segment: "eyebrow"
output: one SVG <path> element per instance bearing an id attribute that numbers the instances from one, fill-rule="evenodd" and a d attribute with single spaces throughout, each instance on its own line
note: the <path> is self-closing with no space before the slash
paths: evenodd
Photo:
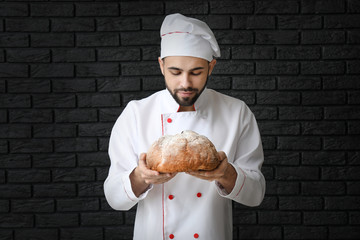
<path id="1" fill-rule="evenodd" d="M 183 69 L 175 67 L 170 67 L 167 69 L 172 70 L 183 71 Z M 196 67 L 194 68 L 189 70 L 189 71 L 193 71 L 200 70 L 204 69 L 204 67 Z"/>

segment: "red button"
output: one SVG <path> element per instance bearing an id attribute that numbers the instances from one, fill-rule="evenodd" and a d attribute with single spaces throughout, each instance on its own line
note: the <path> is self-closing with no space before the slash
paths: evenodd
<path id="1" fill-rule="evenodd" d="M 170 239 L 174 239 L 174 235 L 172 234 L 170 234 L 169 237 Z"/>
<path id="2" fill-rule="evenodd" d="M 199 234 L 195 233 L 194 236 L 194 238 L 199 238 Z"/>
<path id="3" fill-rule="evenodd" d="M 171 123 L 172 121 L 171 117 L 170 119 L 169 117 L 167 120 L 168 123 Z"/>
<path id="4" fill-rule="evenodd" d="M 169 195 L 168 197 L 170 200 L 174 199 L 174 196 L 173 195 Z"/>
<path id="5" fill-rule="evenodd" d="M 197 197 L 199 197 L 199 198 L 203 195 L 200 193 L 201 192 L 197 193 Z"/>

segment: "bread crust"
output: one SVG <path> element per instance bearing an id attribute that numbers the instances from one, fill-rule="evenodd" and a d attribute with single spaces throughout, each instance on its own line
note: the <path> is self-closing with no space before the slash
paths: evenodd
<path id="1" fill-rule="evenodd" d="M 188 130 L 176 135 L 168 135 L 161 137 L 151 145 L 147 153 L 146 161 L 149 169 L 164 173 L 183 172 L 203 170 L 214 170 L 220 163 L 220 162 L 216 148 L 210 140 L 204 136 L 200 135 L 193 131 Z"/>

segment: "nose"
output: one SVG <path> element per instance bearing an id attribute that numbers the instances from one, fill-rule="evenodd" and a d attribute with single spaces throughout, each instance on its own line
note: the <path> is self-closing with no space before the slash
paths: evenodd
<path id="1" fill-rule="evenodd" d="M 181 86 L 186 89 L 187 88 L 192 87 L 192 85 L 191 76 L 188 74 L 186 73 L 185 72 L 181 78 Z"/>

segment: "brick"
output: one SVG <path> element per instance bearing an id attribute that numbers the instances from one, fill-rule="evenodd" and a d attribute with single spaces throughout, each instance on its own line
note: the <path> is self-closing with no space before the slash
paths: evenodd
<path id="1" fill-rule="evenodd" d="M 266 164 L 283 165 L 294 165 L 298 166 L 300 163 L 300 157 L 299 153 L 290 151 L 292 152 L 280 151 L 282 152 L 274 151 L 265 151 L 264 155 L 266 156 Z M 261 122 L 260 120 L 259 123 Z"/>
<path id="2" fill-rule="evenodd" d="M 31 160 L 30 156 L 22 154 L 21 155 L 7 154 L 9 155 L 2 156 L 2 160 L 0 163 L 0 168 L 8 168 L 6 169 L 15 168 L 27 168 L 31 167 Z"/>
<path id="3" fill-rule="evenodd" d="M 281 14 L 298 13 L 299 11 L 298 1 L 287 1 L 286 2 L 282 1 L 270 1 L 272 2 L 266 1 L 256 1 L 255 4 L 255 13 L 258 14 Z"/>
<path id="4" fill-rule="evenodd" d="M 263 75 L 294 75 L 299 73 L 299 67 L 298 63 L 294 62 L 281 61 L 275 62 L 270 62 L 266 61 L 268 62 L 257 62 L 256 65 L 256 74 Z"/>
<path id="5" fill-rule="evenodd" d="M 360 27 L 359 16 L 355 14 L 348 14 L 346 15 L 330 15 L 324 16 L 324 28 L 334 28 L 338 29 L 349 28 L 358 28 Z"/>
<path id="6" fill-rule="evenodd" d="M 302 225 L 304 226 L 285 226 L 284 229 L 284 238 L 289 239 L 316 239 L 326 239 L 328 234 L 328 231 L 326 227 L 322 226 L 306 226 Z"/>
<path id="7" fill-rule="evenodd" d="M 83 49 L 56 49 L 52 50 L 52 54 L 53 62 L 94 62 L 95 60 L 95 51 L 92 49 L 85 49 L 81 48 Z"/>
<path id="8" fill-rule="evenodd" d="M 317 74 L 326 75 L 326 74 L 330 75 L 335 74 L 333 75 L 340 74 L 344 74 L 345 70 L 345 66 L 344 62 L 340 62 L 336 61 L 337 62 L 329 61 L 318 61 L 316 62 L 302 62 L 301 65 L 301 73 L 304 74 L 313 74 Z"/>
<path id="9" fill-rule="evenodd" d="M 360 81 L 358 81 L 358 77 L 354 76 L 328 76 L 323 78 L 323 88 L 326 89 L 334 89 L 338 90 L 343 89 L 349 89 L 351 90 L 356 89 L 360 89 Z"/>
<path id="10" fill-rule="evenodd" d="M 3 228 L 20 228 L 33 227 L 34 222 L 33 217 L 32 215 L 28 214 L 0 214 L 0 227 Z"/>
<path id="11" fill-rule="evenodd" d="M 281 180 L 315 180 L 319 179 L 319 169 L 316 167 L 300 166 L 302 167 L 297 166 L 295 167 L 278 167 L 277 166 L 276 179 Z"/>
<path id="12" fill-rule="evenodd" d="M 24 64 L 10 63 L 0 63 L 0 78 L 11 77 L 28 77 L 28 66 Z"/>
<path id="13" fill-rule="evenodd" d="M 208 14 L 209 9 L 208 2 L 201 2 L 185 1 L 184 4 L 180 4 L 177 2 L 165 2 L 165 14 L 169 14 L 179 12 L 186 15 L 195 14 Z"/>
<path id="14" fill-rule="evenodd" d="M 98 49 L 97 52 L 98 60 L 101 61 L 136 61 L 140 60 L 140 49 L 138 48 L 105 48 L 103 49 Z"/>
<path id="15" fill-rule="evenodd" d="M 360 62 L 360 61 L 348 61 L 347 64 L 347 73 L 352 74 L 359 74 L 360 72 L 360 70 L 358 66 L 359 66 Z"/>
<path id="16" fill-rule="evenodd" d="M 28 110 L 10 110 L 9 113 L 9 122 L 12 123 L 44 123 L 51 122 L 52 120 L 52 111 L 50 110 L 46 110 L 30 109 Z"/>
<path id="17" fill-rule="evenodd" d="M 74 107 L 76 106 L 76 102 L 75 95 L 63 94 L 59 94 L 45 95 L 41 94 L 41 95 L 38 94 L 33 96 L 33 106 L 36 108 L 59 108 Z"/>
<path id="18" fill-rule="evenodd" d="M 346 239 L 358 239 L 358 238 L 360 235 L 360 231 L 358 227 L 359 226 L 334 226 L 330 228 L 329 229 L 329 235 L 330 235 L 332 239 L 338 239 L 346 237 L 344 238 Z M 346 236 L 345 234 L 346 232 Z"/>
<path id="19" fill-rule="evenodd" d="M 157 47 L 160 43 L 160 36 L 158 31 L 141 31 L 137 32 L 123 32 L 120 34 L 121 44 L 123 46 L 129 46 L 148 45 L 157 45 Z"/>
<path id="20" fill-rule="evenodd" d="M 111 18 L 108 17 L 104 18 L 97 18 L 96 21 L 97 31 L 112 31 L 110 32 L 117 31 L 133 31 L 140 30 L 140 26 L 141 20 L 137 17 L 123 17 Z M 161 26 L 160 24 L 157 26 Z"/>
<path id="21" fill-rule="evenodd" d="M 353 167 L 342 167 L 336 166 L 338 167 L 332 166 L 330 167 L 323 167 L 321 170 L 322 179 L 327 180 L 359 180 L 360 178 L 358 172 L 360 169 L 359 167 L 351 166 Z"/>
<path id="22" fill-rule="evenodd" d="M 211 89 L 222 90 L 226 90 L 231 88 L 231 79 L 232 78 L 228 77 L 212 76 L 210 80 L 208 81 L 207 86 L 207 87 Z M 164 80 L 161 81 L 160 89 L 164 89 L 165 88 L 164 84 Z"/>
<path id="23" fill-rule="evenodd" d="M 300 132 L 300 124 L 296 123 L 286 122 L 274 122 L 269 121 L 265 122 L 258 122 L 259 128 L 261 135 L 298 135 Z"/>
<path id="24" fill-rule="evenodd" d="M 110 46 L 119 46 L 119 37 L 118 33 L 112 33 L 96 32 L 94 33 L 77 33 L 76 38 L 76 46 L 83 47 L 91 47 Z"/>
<path id="25" fill-rule="evenodd" d="M 76 196 L 76 186 L 75 184 L 65 183 L 52 183 L 50 184 L 37 184 L 33 186 L 33 193 L 34 197 L 68 197 L 66 198 Z"/>
<path id="26" fill-rule="evenodd" d="M 360 189 L 359 185 L 360 183 L 359 181 L 355 181 L 357 182 L 348 182 L 346 185 L 347 190 L 346 192 L 350 195 L 359 195 Z"/>
<path id="27" fill-rule="evenodd" d="M 267 180 L 266 183 L 266 194 L 277 195 L 296 195 L 300 193 L 300 184 L 299 184 L 295 182 L 290 182 L 276 181 L 271 181 Z"/>
<path id="28" fill-rule="evenodd" d="M 50 91 L 51 86 L 50 85 L 50 81 L 49 81 L 45 79 L 12 79 L 7 82 L 8 84 L 8 92 L 11 93 L 49 93 Z"/>
<path id="29" fill-rule="evenodd" d="M 360 31 L 354 30 L 350 30 L 352 31 L 348 31 L 348 43 L 353 44 L 359 44 L 360 42 Z"/>
<path id="30" fill-rule="evenodd" d="M 109 169 L 108 167 L 97 167 L 96 170 L 96 180 L 101 181 L 105 181 L 108 175 Z M 107 161 L 110 162 L 110 160 Z"/>
<path id="31" fill-rule="evenodd" d="M 257 31 L 255 35 L 255 43 L 258 44 L 298 44 L 300 39 L 299 36 L 298 32 L 290 30 L 276 31 L 272 31 L 268 30 L 270 31 Z"/>
<path id="32" fill-rule="evenodd" d="M 56 209 L 61 212 L 74 212 L 93 211 L 98 211 L 99 209 L 99 200 L 95 198 L 75 198 L 73 199 L 60 199 L 56 201 Z"/>
<path id="33" fill-rule="evenodd" d="M 51 152 L 52 150 L 52 144 L 51 140 L 39 139 L 31 139 L 29 140 L 11 140 L 10 143 L 10 152 L 13 153 L 44 153 Z"/>
<path id="34" fill-rule="evenodd" d="M 75 125 L 61 124 L 38 124 L 33 126 L 33 134 L 35 138 L 49 138 L 68 137 L 76 137 L 77 132 L 76 127 Z"/>
<path id="35" fill-rule="evenodd" d="M 51 30 L 54 32 L 82 32 L 95 31 L 95 21 L 94 19 L 80 18 L 55 18 L 57 19 L 52 19 L 51 24 Z"/>
<path id="36" fill-rule="evenodd" d="M 348 125 L 348 133 L 352 135 L 355 135 L 360 134 L 360 129 L 359 122 L 349 122 Z"/>
<path id="37" fill-rule="evenodd" d="M 39 240 L 57 240 L 58 238 L 58 230 L 56 229 L 39 229 L 35 228 L 27 229 L 24 228 L 20 229 L 16 229 L 15 232 L 15 238 L 18 239 L 36 238 Z"/>
<path id="38" fill-rule="evenodd" d="M 277 226 L 251 226 L 246 226 L 246 227 L 242 225 L 238 227 L 239 235 L 239 239 L 281 239 L 282 232 L 281 227 Z"/>
<path id="39" fill-rule="evenodd" d="M 31 69 L 30 73 L 32 77 L 60 77 L 73 77 L 74 75 L 74 67 L 72 64 L 60 63 L 56 63 L 52 64 L 37 64 L 31 65 Z"/>
<path id="40" fill-rule="evenodd" d="M 218 61 L 216 66 L 214 69 L 212 74 L 216 75 L 221 74 L 227 75 L 240 74 L 253 74 L 254 72 L 254 64 L 250 62 L 246 62 L 240 61 L 230 60 L 232 61 Z"/>
<path id="41" fill-rule="evenodd" d="M 214 34 L 219 44 L 250 44 L 254 42 L 254 38 L 252 33 L 247 31 L 236 31 L 230 30 L 222 31 L 218 30 L 214 32 Z"/>
<path id="42" fill-rule="evenodd" d="M 326 210 L 348 210 L 346 211 L 353 210 L 359 210 L 360 208 L 360 200 L 359 196 L 332 196 L 330 197 L 325 197 L 324 208 Z"/>
<path id="43" fill-rule="evenodd" d="M 13 17 L 24 16 L 28 16 L 28 7 L 26 3 L 0 3 L 0 16 L 5 17 Z"/>
<path id="44" fill-rule="evenodd" d="M 7 62 L 27 62 L 31 63 L 40 62 L 50 62 L 50 51 L 46 49 L 40 49 L 23 48 L 19 49 L 10 49 L 6 50 L 7 60 Z"/>
<path id="45" fill-rule="evenodd" d="M 70 139 L 58 139 L 54 140 L 54 145 L 56 152 L 82 152 L 93 151 L 97 151 L 97 139 L 91 138 L 74 138 Z"/>
<path id="46" fill-rule="evenodd" d="M 99 212 L 95 213 L 82 213 L 81 216 L 81 225 L 84 226 L 101 226 L 105 225 L 109 226 L 114 225 L 120 225 L 124 223 L 123 217 L 123 213 L 121 212 Z"/>
<path id="47" fill-rule="evenodd" d="M 93 169 L 87 168 L 76 168 L 74 169 L 54 169 L 52 172 L 52 178 L 53 182 L 75 182 L 94 181 L 95 179 L 95 172 Z"/>
<path id="48" fill-rule="evenodd" d="M 279 137 L 278 140 L 278 149 L 287 150 L 317 150 L 321 149 L 321 139 L 318 137 L 287 137 L 283 136 L 285 137 Z"/>
<path id="49" fill-rule="evenodd" d="M 300 59 L 320 59 L 320 57 L 321 51 L 319 47 L 278 47 L 277 50 L 277 58 L 280 59 L 295 59 L 293 60 Z"/>
<path id="50" fill-rule="evenodd" d="M 318 196 L 338 195 L 344 195 L 346 192 L 346 187 L 345 183 L 332 181 L 333 182 L 325 181 L 317 181 L 315 182 L 302 182 L 301 185 L 301 191 L 303 195 L 309 196 L 313 196 L 320 195 Z"/>
<path id="51" fill-rule="evenodd" d="M 317 197 L 309 196 L 283 196 L 279 197 L 279 210 L 302 210 L 300 211 L 309 210 L 322 210 L 323 208 L 323 200 L 321 196 Z"/>
<path id="52" fill-rule="evenodd" d="M 76 156 L 78 156 L 78 165 L 81 167 L 86 167 L 105 166 L 109 166 L 110 161 L 107 153 L 97 152 L 95 153 L 80 153 Z"/>
<path id="53" fill-rule="evenodd" d="M 150 62 L 140 62 L 126 63 L 122 63 L 121 66 L 121 75 L 124 76 L 137 76 L 142 75 L 146 76 L 150 75 L 161 75 L 161 72 L 158 63 L 154 61 Z"/>
<path id="54" fill-rule="evenodd" d="M 102 239 L 103 237 L 103 231 L 101 227 L 96 227 L 98 228 L 92 227 L 79 227 L 77 228 L 62 228 L 60 232 L 61 239 L 82 239 L 95 240 Z M 124 233 L 122 233 L 118 235 L 117 236 L 123 236 Z"/>
<path id="55" fill-rule="evenodd" d="M 160 77 L 144 77 L 142 80 L 142 89 L 146 91 L 152 90 L 152 91 L 165 89 L 165 86 L 164 79 Z M 207 86 L 209 87 L 209 82 Z"/>
<path id="56" fill-rule="evenodd" d="M 348 95 L 348 103 L 351 104 L 360 104 L 360 96 L 359 98 L 360 93 L 359 91 L 355 91 L 353 92 L 349 92 Z"/>
<path id="57" fill-rule="evenodd" d="M 32 3 L 31 5 L 30 3 L 30 8 L 31 16 L 51 16 L 70 17 L 74 15 L 74 7 L 72 3 Z"/>
<path id="58" fill-rule="evenodd" d="M 233 89 L 237 89 L 242 90 L 246 89 L 251 90 L 274 90 L 276 86 L 276 83 L 275 78 L 269 77 L 233 77 L 232 86 Z"/>
<path id="59" fill-rule="evenodd" d="M 301 213 L 297 212 L 292 212 L 288 211 L 284 212 L 276 211 L 268 211 L 264 212 L 259 212 L 258 219 L 259 217 L 259 223 L 262 224 L 282 225 L 293 224 L 301 224 L 302 218 Z"/>
<path id="60" fill-rule="evenodd" d="M 325 119 L 344 119 L 349 120 L 356 119 L 360 119 L 360 108 L 357 106 L 344 106 L 342 107 L 325 107 L 324 111 L 325 113 Z"/>
<path id="61" fill-rule="evenodd" d="M 237 210 L 238 211 L 234 211 L 234 218 L 235 222 L 239 223 L 240 224 L 255 224 L 256 222 L 256 214 L 253 212 L 248 212 Z M 132 216 L 135 217 L 135 216 L 136 215 Z"/>
<path id="62" fill-rule="evenodd" d="M 91 123 L 93 124 L 81 124 L 80 123 L 78 132 L 79 136 L 92 137 L 96 136 L 97 137 L 110 137 L 111 130 L 113 126 L 113 124 L 111 123 L 99 123 L 95 124 Z"/>
<path id="63" fill-rule="evenodd" d="M 150 15 L 158 14 L 162 14 L 164 13 L 164 9 L 163 5 L 165 5 L 161 2 L 149 2 L 141 1 L 139 2 L 121 2 L 120 5 L 120 13 L 122 16 L 127 15 L 147 15 L 152 14 Z M 138 6 L 141 5 L 141 7 Z"/>
<path id="64" fill-rule="evenodd" d="M 360 138 L 357 136 L 341 136 L 337 137 L 325 137 L 324 140 L 324 149 L 327 150 L 359 150 L 360 148 L 359 144 Z"/>
<path id="65" fill-rule="evenodd" d="M 233 16 L 232 19 L 233 28 L 236 29 L 275 29 L 275 17 L 273 16 L 262 16 L 256 15 L 254 16 Z"/>
<path id="66" fill-rule="evenodd" d="M 263 46 L 236 46 L 231 48 L 232 55 L 232 59 L 274 59 L 275 57 L 275 50 L 273 47 Z"/>
<path id="67" fill-rule="evenodd" d="M 8 142 L 4 140 L 0 140 L 0 153 L 7 153 L 8 151 Z"/>
<path id="68" fill-rule="evenodd" d="M 149 47 L 144 46 L 146 47 L 141 47 L 141 55 L 142 55 L 141 59 L 144 60 L 149 60 L 153 61 L 159 57 L 160 53 L 160 46 L 147 46 Z"/>
<path id="69" fill-rule="evenodd" d="M 58 109 L 56 110 L 55 111 L 55 121 L 64 123 L 64 122 L 68 123 L 69 121 L 70 123 L 77 122 L 92 122 L 97 121 L 97 113 L 96 109 Z"/>
<path id="70" fill-rule="evenodd" d="M 69 213 L 54 213 L 52 214 L 37 214 L 35 219 L 38 227 L 48 227 L 46 228 L 55 227 L 69 227 L 78 226 L 79 222 L 78 216 L 77 214 Z"/>
<path id="71" fill-rule="evenodd" d="M 289 92 L 275 91 L 270 92 L 266 91 L 261 91 L 263 92 L 258 92 L 256 97 L 257 99 L 257 103 L 259 104 L 270 105 L 268 104 L 280 105 L 287 104 L 285 105 L 291 104 L 296 105 L 300 103 L 300 94 L 298 93 Z"/>
<path id="72" fill-rule="evenodd" d="M 5 21 L 6 31 L 9 32 L 48 32 L 50 28 L 49 20 L 47 19 L 33 18 L 31 19 L 27 18 L 25 19 L 6 19 Z"/>
<path id="73" fill-rule="evenodd" d="M 323 121 L 321 122 L 305 122 L 301 124 L 302 134 L 305 135 L 332 135 L 345 134 L 346 130 L 346 124 L 341 122 L 327 122 Z"/>
<path id="74" fill-rule="evenodd" d="M 198 17 L 200 18 L 198 19 L 202 20 L 207 23 L 210 28 L 210 29 L 214 30 L 219 29 L 230 29 L 231 27 L 231 16 L 227 15 L 203 15 Z M 160 24 L 157 26 L 161 26 L 161 22 Z"/>
<path id="75" fill-rule="evenodd" d="M 35 154 L 33 157 L 33 166 L 36 168 L 48 168 L 67 167 L 75 167 L 76 163 L 76 159 L 75 155 L 71 154 L 50 153 L 46 154 Z"/>
<path id="76" fill-rule="evenodd" d="M 359 13 L 360 11 L 360 3 L 356 0 L 349 0 L 348 4 L 347 8 L 348 6 L 348 12 L 355 13 Z"/>
<path id="77" fill-rule="evenodd" d="M 25 47 L 29 46 L 29 38 L 28 34 L 20 33 L 0 33 L 0 47 Z"/>
<path id="78" fill-rule="evenodd" d="M 252 1 L 210 1 L 210 13 L 213 14 L 249 14 L 253 13 L 254 9 L 254 5 Z"/>
<path id="79" fill-rule="evenodd" d="M 9 212 L 10 205 L 9 202 L 11 201 L 5 200 L 0 200 L 0 211 L 1 213 L 5 212 Z"/>
<path id="80" fill-rule="evenodd" d="M 316 91 L 309 91 L 302 93 L 302 97 L 301 95 L 303 105 L 335 105 L 346 104 L 346 94 L 347 93 L 338 91 L 334 92 Z"/>
<path id="81" fill-rule="evenodd" d="M 2 49 L 0 52 L 0 62 L 4 62 L 5 60 L 5 53 Z M 1 88 L 3 88 L 2 86 Z"/>
<path id="82" fill-rule="evenodd" d="M 75 4 L 76 8 L 76 16 L 118 16 L 119 14 L 119 4 L 117 3 L 109 3 L 104 2 L 100 3 L 79 3 Z"/>
<path id="83" fill-rule="evenodd" d="M 277 85 L 279 90 L 317 90 L 321 89 L 321 81 L 320 77 L 310 77 L 294 76 L 296 77 L 290 76 L 281 76 L 277 78 Z"/>
<path id="84" fill-rule="evenodd" d="M 344 13 L 345 11 L 345 2 L 342 0 L 330 0 L 332 1 L 324 0 L 302 0 L 301 3 L 301 12 L 304 13 Z"/>
<path id="85" fill-rule="evenodd" d="M 266 150 L 272 150 L 276 149 L 276 138 L 274 137 L 268 137 L 264 136 L 262 137 L 262 141 L 263 149 Z"/>
<path id="86" fill-rule="evenodd" d="M 301 37 L 301 43 L 304 44 L 334 44 L 339 43 L 337 44 L 342 44 L 346 42 L 345 37 L 345 32 L 343 31 L 329 30 L 325 31 L 303 31 Z"/>
<path id="87" fill-rule="evenodd" d="M 115 122 L 118 117 L 121 113 L 123 109 L 123 107 L 120 108 L 118 107 L 114 108 L 103 108 L 99 110 L 99 118 L 100 122 Z"/>
<path id="88" fill-rule="evenodd" d="M 31 100 L 29 95 L 21 94 L 2 94 L 2 96 L 0 100 L 0 107 L 3 108 L 29 108 L 31 105 Z"/>
<path id="89" fill-rule="evenodd" d="M 303 155 L 302 164 L 305 165 L 344 165 L 346 162 L 346 157 L 345 153 L 341 152 L 336 152 L 322 151 L 320 152 L 304 152 Z"/>
<path id="90" fill-rule="evenodd" d="M 91 79 L 83 78 L 79 79 L 77 78 L 75 79 L 67 78 L 65 79 L 54 79 L 52 82 L 52 88 L 53 92 L 58 92 L 56 93 L 63 92 L 69 92 L 73 93 L 84 92 L 95 92 L 96 85 L 95 80 L 96 79 L 90 78 Z"/>
<path id="91" fill-rule="evenodd" d="M 335 46 L 337 47 L 331 46 L 327 46 L 323 47 L 323 59 L 357 59 L 360 54 L 360 47 L 350 46 Z"/>
<path id="92" fill-rule="evenodd" d="M 32 190 L 30 185 L 14 184 L 7 184 L 3 185 L 0 185 L 1 197 L 2 198 L 30 198 Z"/>
<path id="93" fill-rule="evenodd" d="M 90 183 L 79 183 L 78 186 L 78 192 L 79 196 L 84 197 L 102 197 L 104 196 L 103 183 L 104 182 L 94 182 Z"/>
<path id="94" fill-rule="evenodd" d="M 73 47 L 74 45 L 74 35 L 71 33 L 32 33 L 31 36 L 31 46 L 34 47 Z"/>
<path id="95" fill-rule="evenodd" d="M 161 26 L 164 19 L 164 16 L 162 15 L 151 15 L 147 16 L 142 16 L 140 20 L 141 22 L 141 29 L 144 30 L 151 30 L 159 32 Z M 205 21 L 205 19 L 202 20 Z"/>
<path id="96" fill-rule="evenodd" d="M 108 107 L 120 106 L 120 95 L 116 93 L 97 93 L 95 94 L 82 94 L 77 97 L 78 105 L 80 107 L 103 107 L 110 106 Z"/>
<path id="97" fill-rule="evenodd" d="M 76 68 L 75 69 L 77 78 L 78 77 L 98 77 L 115 76 L 119 76 L 119 64 L 117 63 L 90 63 L 84 64 L 86 63 L 82 64 L 76 64 Z"/>
<path id="98" fill-rule="evenodd" d="M 279 29 L 320 29 L 322 26 L 322 18 L 321 16 L 313 15 L 292 15 L 288 16 L 284 15 L 286 16 L 278 16 L 277 20 L 278 20 L 277 24 L 278 24 Z"/>
<path id="99" fill-rule="evenodd" d="M 97 88 L 99 92 L 111 92 L 130 91 L 140 91 L 141 85 L 141 79 L 138 77 L 117 77 L 113 78 L 109 77 L 107 78 L 101 78 L 97 79 Z"/>
<path id="100" fill-rule="evenodd" d="M 48 199 L 28 199 L 24 200 L 12 200 L 12 204 L 13 212 L 18 213 L 39 213 L 52 212 L 56 209 L 55 208 L 54 200 Z"/>
<path id="101" fill-rule="evenodd" d="M 31 136 L 31 126 L 25 125 L 13 124 L 9 125 L 5 124 L 7 125 L 0 125 L 0 138 L 30 138 Z"/>

